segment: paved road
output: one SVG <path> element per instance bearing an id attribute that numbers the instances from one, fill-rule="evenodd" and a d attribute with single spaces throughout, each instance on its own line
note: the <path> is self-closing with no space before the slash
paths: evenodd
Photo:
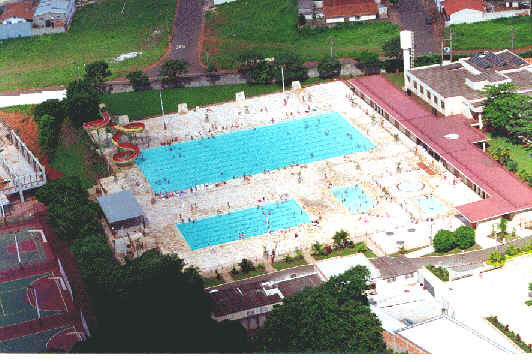
<path id="1" fill-rule="evenodd" d="M 174 19 L 170 49 L 167 59 L 183 59 L 189 63 L 188 72 L 193 73 L 204 72 L 199 62 L 200 52 L 200 38 L 202 26 L 203 10 L 204 0 L 177 0 L 177 13 Z M 149 77 L 159 76 L 160 64 L 150 69 L 146 72 Z"/>
<path id="2" fill-rule="evenodd" d="M 425 24 L 425 20 L 429 15 L 422 5 L 420 0 L 400 0 L 396 9 L 399 14 L 400 30 L 409 30 L 414 32 L 415 48 L 415 56 L 427 55 L 430 51 L 434 53 L 439 53 L 441 44 L 440 41 L 434 33 L 431 25 Z"/>

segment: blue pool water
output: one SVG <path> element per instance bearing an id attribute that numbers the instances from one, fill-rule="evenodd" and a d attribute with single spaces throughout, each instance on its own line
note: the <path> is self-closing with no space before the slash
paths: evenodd
<path id="1" fill-rule="evenodd" d="M 375 207 L 376 203 L 372 198 L 365 194 L 363 190 L 356 185 L 352 185 L 354 186 L 344 187 L 332 189 L 332 192 L 338 200 L 340 200 L 346 208 L 348 208 L 351 213 L 355 214 L 362 211 L 366 211 Z"/>
<path id="2" fill-rule="evenodd" d="M 268 227 L 264 213 L 268 214 L 268 219 L 271 232 L 278 230 L 287 229 L 303 224 L 310 223 L 310 219 L 306 213 L 296 201 L 292 200 L 277 202 L 263 205 L 258 208 L 251 208 L 199 220 L 193 223 L 177 224 L 178 228 L 193 251 L 194 250 L 236 240 L 240 240 L 238 234 L 243 232 L 246 239 L 247 238 L 268 233 Z"/>
<path id="3" fill-rule="evenodd" d="M 295 164 L 303 164 L 348 154 L 370 150 L 375 146 L 339 114 L 334 112 L 258 128 L 219 135 L 213 139 L 202 139 L 149 149 L 142 152 L 136 162 L 156 193 L 184 190 L 199 184 L 209 184 L 247 175 L 260 173 Z"/>
<path id="4" fill-rule="evenodd" d="M 424 196 L 422 197 L 416 199 L 416 200 L 419 205 L 424 212 L 430 214 L 437 214 L 442 212 L 445 211 L 445 206 L 439 201 L 431 196 L 426 197 Z"/>

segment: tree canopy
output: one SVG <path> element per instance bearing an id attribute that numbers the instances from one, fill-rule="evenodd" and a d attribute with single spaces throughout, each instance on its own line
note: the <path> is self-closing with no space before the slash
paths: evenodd
<path id="1" fill-rule="evenodd" d="M 182 76 L 186 71 L 189 65 L 186 61 L 179 59 L 175 60 L 171 60 L 171 59 L 164 62 L 161 67 L 160 74 L 163 78 L 163 83 L 167 85 L 172 84 L 176 85 L 182 78 Z"/>
<path id="2" fill-rule="evenodd" d="M 456 245 L 455 236 L 453 232 L 448 230 L 444 230 L 442 229 L 437 232 L 434 238 L 433 244 L 436 252 L 446 252 L 452 250 Z"/>
<path id="3" fill-rule="evenodd" d="M 327 282 L 316 288 L 307 288 L 293 296 L 285 299 L 282 305 L 275 307 L 274 311 L 268 316 L 265 327 L 259 334 L 257 338 L 257 349 L 264 352 L 277 353 L 383 353 L 387 351 L 382 338 L 382 329 L 379 319 L 370 311 L 365 293 L 370 275 L 368 269 L 362 266 L 356 266 L 339 276 L 333 277 Z"/>
<path id="4" fill-rule="evenodd" d="M 532 138 L 532 97 L 516 93 L 517 85 L 510 83 L 504 83 L 499 85 L 486 87 L 483 93 L 487 97 L 483 115 L 486 125 L 490 128 L 497 134 L 516 137 L 521 136 Z"/>
<path id="5" fill-rule="evenodd" d="M 318 64 L 318 69 L 319 77 L 323 79 L 332 78 L 339 76 L 341 68 L 339 61 L 333 57 L 327 56 L 322 58 Z"/>
<path id="6" fill-rule="evenodd" d="M 76 80 L 70 83 L 67 87 L 66 97 L 65 99 L 67 114 L 68 116 L 75 126 L 81 127 L 82 123 L 98 119 L 99 115 L 99 104 L 101 99 L 98 91 L 91 82 L 90 80 L 85 79 L 81 80 Z"/>
<path id="7" fill-rule="evenodd" d="M 398 36 L 396 37 L 391 39 L 384 43 L 382 47 L 383 52 L 385 57 L 391 58 L 398 59 L 402 58 L 402 51 L 400 43 L 400 37 Z"/>
<path id="8" fill-rule="evenodd" d="M 104 83 L 106 78 L 112 75 L 111 70 L 110 72 L 109 65 L 104 61 L 95 61 L 95 62 L 85 65 L 85 72 L 86 70 L 85 78 L 102 94 L 104 90 Z"/>

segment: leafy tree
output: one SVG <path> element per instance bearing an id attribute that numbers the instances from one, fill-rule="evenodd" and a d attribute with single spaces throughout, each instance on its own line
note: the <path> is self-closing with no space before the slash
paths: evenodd
<path id="1" fill-rule="evenodd" d="M 378 54 L 367 51 L 364 51 L 360 52 L 357 58 L 357 60 L 361 62 L 365 67 L 375 67 L 380 65 Z"/>
<path id="2" fill-rule="evenodd" d="M 207 67 L 207 72 L 209 73 L 213 73 L 217 72 L 217 68 L 216 63 L 212 62 L 210 62 Z"/>
<path id="3" fill-rule="evenodd" d="M 456 247 L 455 237 L 452 231 L 442 229 L 437 232 L 434 238 L 433 244 L 436 252 L 446 252 L 451 250 Z"/>
<path id="4" fill-rule="evenodd" d="M 325 255 L 326 253 L 322 245 L 317 241 L 313 244 L 312 245 L 312 255 L 318 256 L 321 255 Z"/>
<path id="5" fill-rule="evenodd" d="M 111 71 L 109 69 L 109 65 L 104 61 L 95 61 L 95 62 L 85 65 L 85 72 L 86 70 L 85 78 L 102 94 L 104 90 L 104 83 L 106 78 L 112 75 Z"/>
<path id="6" fill-rule="evenodd" d="M 279 56 L 275 58 L 275 66 L 274 77 L 277 83 L 281 83 L 282 81 L 281 66 L 285 65 L 284 66 L 284 78 L 286 83 L 289 84 L 293 81 L 303 81 L 308 78 L 307 70 L 304 66 L 304 62 L 302 58 L 297 55 L 297 54 L 289 52 L 290 53 L 284 53 Z"/>
<path id="7" fill-rule="evenodd" d="M 84 79 L 82 80 L 76 80 L 71 82 L 67 87 L 65 102 L 66 104 L 67 115 L 76 127 L 80 127 L 85 122 L 98 119 L 99 115 L 99 111 L 100 95 L 89 80 Z"/>
<path id="8" fill-rule="evenodd" d="M 58 141 L 58 134 L 59 130 L 57 126 L 57 122 L 53 116 L 45 114 L 37 120 L 38 128 L 38 135 L 37 133 L 40 149 L 50 158 L 52 158 L 56 148 Z"/>
<path id="9" fill-rule="evenodd" d="M 342 229 L 341 230 L 336 232 L 333 236 L 332 238 L 334 242 L 335 247 L 338 249 L 344 248 L 348 246 L 351 240 L 350 241 L 350 236 L 348 232 Z"/>
<path id="10" fill-rule="evenodd" d="M 502 216 L 500 220 L 499 227 L 500 231 L 503 236 L 506 234 L 507 228 L 507 220 L 503 217 Z"/>
<path id="11" fill-rule="evenodd" d="M 282 305 L 275 307 L 273 312 L 269 315 L 264 329 L 260 331 L 257 340 L 257 349 L 264 352 L 278 353 L 382 353 L 386 351 L 382 336 L 382 329 L 379 319 L 370 311 L 365 293 L 369 279 L 369 271 L 363 265 L 351 269 L 344 274 L 333 278 L 317 288 L 307 288 L 293 296 L 285 299 Z"/>
<path id="12" fill-rule="evenodd" d="M 492 129 L 498 134 L 510 136 L 517 136 L 532 137 L 532 122 L 529 120 L 532 119 L 532 97 L 520 94 L 514 92 L 519 87 L 512 83 L 504 83 L 496 86 L 487 86 L 483 93 L 487 97 L 484 109 L 483 118 L 486 122 L 487 126 Z"/>
<path id="13" fill-rule="evenodd" d="M 306 24 L 306 20 L 304 15 L 303 14 L 299 14 L 298 19 L 298 25 L 300 26 L 304 26 Z"/>
<path id="14" fill-rule="evenodd" d="M 462 249 L 466 249 L 472 247 L 475 243 L 475 230 L 468 226 L 461 226 L 455 230 L 454 235 L 456 243 L 456 245 Z"/>
<path id="15" fill-rule="evenodd" d="M 382 47 L 383 52 L 384 56 L 388 57 L 389 58 L 398 59 L 402 58 L 402 54 L 403 54 L 400 43 L 400 37 L 398 36 L 396 37 L 391 39 L 385 42 Z"/>
<path id="16" fill-rule="evenodd" d="M 66 111 L 64 102 L 54 99 L 49 99 L 39 104 L 35 107 L 33 111 L 34 119 L 37 120 L 42 119 L 43 115 L 48 115 L 54 118 L 60 128 L 61 124 L 66 117 Z"/>
<path id="17" fill-rule="evenodd" d="M 252 262 L 249 260 L 244 258 L 239 264 L 242 273 L 246 274 L 256 269 Z"/>
<path id="18" fill-rule="evenodd" d="M 151 85 L 147 76 L 141 71 L 135 71 L 127 74 L 127 76 L 126 76 L 129 81 L 135 92 L 138 91 L 146 90 L 151 89 Z"/>
<path id="19" fill-rule="evenodd" d="M 318 69 L 319 77 L 322 79 L 334 78 L 339 76 L 341 68 L 339 61 L 333 57 L 327 56 L 322 58 L 318 64 Z"/>
<path id="20" fill-rule="evenodd" d="M 175 60 L 168 60 L 163 63 L 159 74 L 163 77 L 163 84 L 167 85 L 172 84 L 177 85 L 179 81 L 181 81 L 183 74 L 186 72 L 189 65 L 186 61 L 179 59 Z"/>

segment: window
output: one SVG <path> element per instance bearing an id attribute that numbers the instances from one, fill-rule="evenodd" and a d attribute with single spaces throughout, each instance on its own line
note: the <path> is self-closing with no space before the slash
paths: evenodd
<path id="1" fill-rule="evenodd" d="M 414 89 L 418 90 L 417 89 L 417 82 L 415 81 L 413 82 L 414 86 Z"/>
<path id="2" fill-rule="evenodd" d="M 444 109 L 445 109 L 445 104 L 443 100 L 441 100 L 441 108 Z"/>
<path id="3" fill-rule="evenodd" d="M 433 101 L 437 106 L 437 98 L 435 94 L 433 97 Z"/>
<path id="4" fill-rule="evenodd" d="M 407 78 L 407 82 L 410 83 L 410 77 L 409 76 L 405 77 Z"/>
<path id="5" fill-rule="evenodd" d="M 424 91 L 423 86 L 420 85 L 419 90 L 420 88 L 420 94 L 423 95 Z"/>
<path id="6" fill-rule="evenodd" d="M 426 91 L 426 95 L 429 102 L 430 102 L 431 98 L 431 94 L 427 89 Z"/>

